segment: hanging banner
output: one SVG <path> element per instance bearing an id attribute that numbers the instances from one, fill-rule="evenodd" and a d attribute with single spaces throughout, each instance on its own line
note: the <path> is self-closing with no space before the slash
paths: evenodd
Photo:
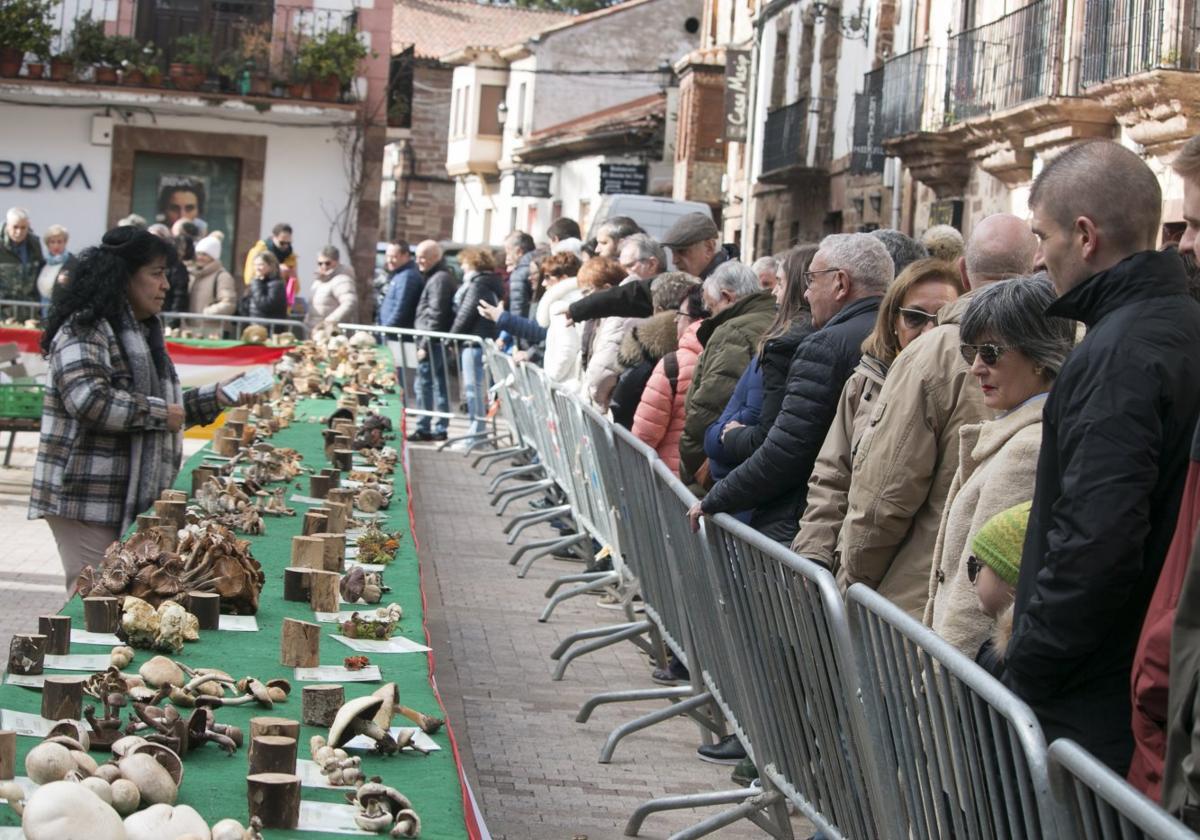
<path id="1" fill-rule="evenodd" d="M 740 50 L 726 49 L 725 96 L 724 104 L 725 120 L 724 139 L 729 142 L 744 142 L 747 138 L 751 57 L 749 50 Z"/>
<path id="2" fill-rule="evenodd" d="M 864 92 L 855 96 L 855 114 L 850 165 L 851 174 L 881 173 L 884 168 L 885 155 L 882 146 L 882 110 L 883 72 L 882 68 L 864 75 Z"/>

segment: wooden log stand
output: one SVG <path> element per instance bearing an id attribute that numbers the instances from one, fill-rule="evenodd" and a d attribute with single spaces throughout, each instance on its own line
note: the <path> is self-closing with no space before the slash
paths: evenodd
<path id="1" fill-rule="evenodd" d="M 43 673 L 47 639 L 45 635 L 39 634 L 17 634 L 11 638 L 8 665 L 8 672 L 13 674 L 28 675 L 39 675 Z"/>
<path id="2" fill-rule="evenodd" d="M 275 773 L 294 774 L 297 766 L 297 740 L 293 737 L 270 735 L 253 737 L 248 758 L 249 773 L 253 775 L 265 773 Z"/>
<path id="3" fill-rule="evenodd" d="M 252 745 L 254 739 L 261 736 L 281 736 L 288 737 L 298 740 L 300 736 L 300 723 L 292 719 L 274 716 L 261 716 L 251 718 L 249 732 Z M 253 745 L 249 748 L 253 751 Z"/>
<path id="4" fill-rule="evenodd" d="M 309 604 L 315 612 L 337 612 L 340 602 L 339 587 L 341 576 L 337 571 L 312 570 L 309 577 Z"/>
<path id="5" fill-rule="evenodd" d="M 284 618 L 282 626 L 280 664 L 292 667 L 317 667 L 319 663 L 319 651 L 321 627 L 317 624 L 288 618 Z"/>
<path id="6" fill-rule="evenodd" d="M 299 777 L 293 774 L 277 773 L 261 773 L 247 776 L 247 792 L 250 818 L 258 817 L 264 829 L 294 829 L 298 826 L 301 795 L 301 782 Z"/>
<path id="7" fill-rule="evenodd" d="M 219 630 L 220 604 L 220 597 L 217 593 L 199 592 L 193 591 L 188 593 L 188 611 L 195 615 L 201 630 Z"/>
<path id="8" fill-rule="evenodd" d="M 309 574 L 313 569 L 297 567 L 286 567 L 284 571 L 284 601 L 306 602 L 309 600 Z"/>
<path id="9" fill-rule="evenodd" d="M 323 563 L 322 567 L 324 571 L 341 572 L 344 566 L 345 556 L 345 533 L 319 535 L 323 545 Z"/>
<path id="10" fill-rule="evenodd" d="M 15 779 L 16 763 L 16 732 L 4 730 L 0 732 L 0 781 L 6 781 Z"/>
<path id="11" fill-rule="evenodd" d="M 344 534 L 346 528 L 349 511 L 346 504 L 327 500 L 326 507 L 328 511 L 326 532 L 330 534 Z"/>
<path id="12" fill-rule="evenodd" d="M 328 519 L 325 513 L 315 510 L 310 510 L 305 513 L 302 528 L 302 535 L 309 536 L 319 533 L 326 532 Z"/>
<path id="13" fill-rule="evenodd" d="M 296 536 L 292 538 L 291 566 L 299 568 L 318 569 L 324 568 L 324 540 L 318 536 Z"/>
<path id="14" fill-rule="evenodd" d="M 302 721 L 307 726 L 328 727 L 332 725 L 338 711 L 344 703 L 344 687 L 340 684 L 315 684 L 302 687 Z"/>
<path id="15" fill-rule="evenodd" d="M 137 532 L 152 530 L 164 524 L 164 521 L 158 516 L 151 514 L 139 514 L 136 521 L 137 525 Z"/>
<path id="16" fill-rule="evenodd" d="M 328 495 L 327 502 L 336 503 L 352 506 L 355 493 L 354 489 L 338 487 L 330 491 Z"/>
<path id="17" fill-rule="evenodd" d="M 325 499 L 332 485 L 330 478 L 326 475 L 322 474 L 311 474 L 309 481 L 309 495 L 314 498 Z"/>
<path id="18" fill-rule="evenodd" d="M 51 720 L 79 720 L 82 713 L 82 688 L 83 678 L 76 676 L 46 676 L 44 682 L 42 693 L 41 717 Z"/>
<path id="19" fill-rule="evenodd" d="M 154 502 L 155 514 L 163 521 L 163 525 L 171 524 L 176 531 L 186 525 L 186 501 L 180 501 L 160 499 Z"/>
<path id="20" fill-rule="evenodd" d="M 70 642 L 71 620 L 70 616 L 52 615 L 39 616 L 39 633 L 47 638 L 45 650 L 46 654 L 57 655 L 67 655 L 70 651 Z"/>
<path id="21" fill-rule="evenodd" d="M 332 462 L 339 469 L 346 472 L 352 471 L 353 463 L 353 451 L 348 448 L 334 448 Z M 349 446 L 348 438 L 346 445 Z"/>
<path id="22" fill-rule="evenodd" d="M 115 633 L 119 625 L 120 615 L 120 604 L 117 598 L 109 596 L 95 596 L 83 598 L 85 628 L 88 632 L 99 633 Z"/>

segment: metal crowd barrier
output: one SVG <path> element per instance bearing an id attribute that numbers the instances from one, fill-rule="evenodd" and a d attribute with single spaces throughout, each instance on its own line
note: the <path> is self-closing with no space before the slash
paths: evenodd
<path id="1" fill-rule="evenodd" d="M 1065 806 L 1069 828 L 1073 837 L 1090 840 L 1196 840 L 1197 835 L 1152 802 L 1074 741 L 1067 739 L 1058 739 L 1049 746 L 1050 779 L 1056 798 Z"/>
<path id="2" fill-rule="evenodd" d="M 305 340 L 308 336 L 308 329 L 302 321 L 289 319 L 279 319 L 232 315 L 211 315 L 188 312 L 162 312 L 159 316 L 166 326 L 213 333 L 212 337 L 223 337 L 235 340 L 240 337 L 242 330 L 236 328 L 240 325 L 243 327 L 257 325 L 268 327 L 272 333 L 291 332 L 299 340 Z M 226 326 L 231 328 L 226 332 Z"/>
<path id="3" fill-rule="evenodd" d="M 9 299 L 0 299 L 0 317 L 11 317 L 23 321 L 35 321 L 40 323 L 43 319 L 43 303 L 36 301 Z"/>

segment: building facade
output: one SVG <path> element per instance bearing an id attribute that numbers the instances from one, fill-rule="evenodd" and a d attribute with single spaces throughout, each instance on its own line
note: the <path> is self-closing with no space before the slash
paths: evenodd
<path id="1" fill-rule="evenodd" d="M 114 80 L 112 62 L 87 65 L 79 61 L 66 79 L 30 78 L 27 63 L 18 77 L 0 79 L 0 124 L 5 125 L 0 174 L 0 204 L 28 208 L 36 231 L 55 223 L 67 226 L 75 252 L 97 242 L 105 230 L 130 213 L 165 222 L 197 216 L 225 234 L 223 263 L 240 270 L 248 250 L 278 221 L 292 224 L 302 279 L 312 277 L 317 249 L 331 243 L 354 265 L 362 283 L 369 283 L 374 259 L 387 80 L 387 59 L 374 53 L 386 47 L 391 29 L 391 5 L 377 0 L 365 0 L 346 10 L 315 6 L 267 7 L 260 18 L 184 20 L 166 4 L 119 0 L 56 22 L 55 48 L 64 52 L 76 28 L 97 22 L 111 43 L 136 45 L 147 58 L 153 48 L 148 36 L 174 38 L 154 69 L 132 77 L 128 63 Z M 321 39 L 326 32 L 350 34 L 368 49 L 357 77 L 315 99 L 319 90 L 301 77 L 296 60 L 305 39 Z M 167 69 L 207 59 L 209 69 L 190 81 Z M 185 57 L 175 28 L 201 36 Z"/>
<path id="2" fill-rule="evenodd" d="M 496 49 L 468 49 L 442 57 L 455 66 L 445 170 L 456 180 L 454 238 L 461 241 L 497 244 L 515 228 L 540 238 L 551 221 L 563 215 L 577 219 L 585 230 L 604 194 L 625 191 L 670 197 L 673 187 L 677 97 L 671 65 L 697 45 L 700 26 L 701 0 L 628 0 L 620 5 L 573 17 Z"/>

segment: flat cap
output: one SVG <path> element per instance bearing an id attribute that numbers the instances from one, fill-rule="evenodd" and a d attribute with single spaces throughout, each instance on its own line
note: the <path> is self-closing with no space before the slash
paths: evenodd
<path id="1" fill-rule="evenodd" d="M 719 238 L 721 233 L 708 214 L 696 212 L 681 216 L 668 230 L 661 240 L 663 246 L 675 248 L 684 247 L 700 242 Z"/>

